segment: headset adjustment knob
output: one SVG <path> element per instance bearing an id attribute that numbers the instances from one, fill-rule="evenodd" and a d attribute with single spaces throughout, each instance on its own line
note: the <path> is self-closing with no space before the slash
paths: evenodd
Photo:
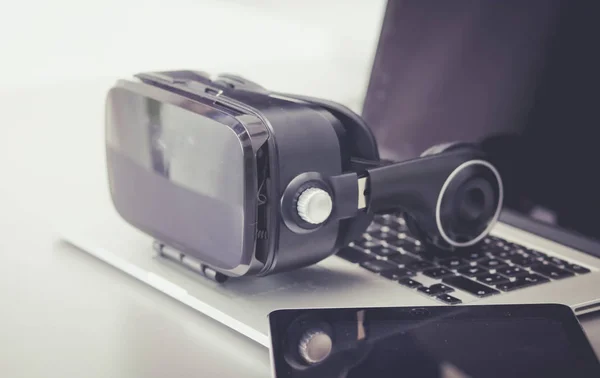
<path id="1" fill-rule="evenodd" d="M 297 212 L 301 219 L 302 219 L 308 223 L 315 225 L 325 222 L 331 214 L 333 209 L 333 202 L 329 193 L 321 188 L 312 187 L 303 191 L 298 198 L 296 206 Z"/>

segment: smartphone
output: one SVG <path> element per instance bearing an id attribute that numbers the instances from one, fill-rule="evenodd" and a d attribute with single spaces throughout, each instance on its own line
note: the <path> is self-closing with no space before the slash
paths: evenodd
<path id="1" fill-rule="evenodd" d="M 569 307 L 556 304 L 537 304 L 531 305 L 450 306 L 378 308 L 341 308 L 278 310 L 269 314 L 273 377 L 379 378 L 398 377 L 451 378 L 562 377 L 600 377 L 600 364 L 575 315 Z"/>

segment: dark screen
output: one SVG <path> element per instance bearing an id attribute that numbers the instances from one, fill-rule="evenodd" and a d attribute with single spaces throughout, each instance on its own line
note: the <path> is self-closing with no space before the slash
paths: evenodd
<path id="1" fill-rule="evenodd" d="M 214 263 L 221 268 L 233 268 L 239 264 L 243 249 L 244 205 L 244 171 L 242 147 L 236 134 L 230 128 L 202 115 L 116 87 L 111 91 L 107 104 L 107 155 L 112 198 L 118 211 L 129 222 L 147 231 L 168 237 L 164 242 L 170 242 L 204 261 Z"/>
<path id="2" fill-rule="evenodd" d="M 575 353 L 571 348 L 560 323 L 545 319 L 521 319 L 517 321 L 491 319 L 484 321 L 435 321 L 419 325 L 408 322 L 404 324 L 392 323 L 376 325 L 387 329 L 388 334 L 373 345 L 357 366 L 350 368 L 346 378 L 362 378 L 373 376 L 382 378 L 402 376 L 432 378 L 466 378 L 475 377 L 490 378 L 521 377 L 563 377 L 574 376 L 577 364 Z"/>
<path id="3" fill-rule="evenodd" d="M 502 174 L 505 187 L 505 206 L 535 219 L 560 226 L 594 238 L 600 238 L 596 220 L 600 207 L 597 194 L 600 190 L 595 164 L 600 159 L 597 133 L 600 126 L 597 91 L 600 86 L 600 24 L 597 19 L 600 3 L 592 1 L 544 0 L 471 1 L 389 0 L 362 114 L 375 133 L 383 158 L 403 160 L 415 157 L 431 145 L 458 140 L 480 142 Z"/>
<path id="4" fill-rule="evenodd" d="M 281 310 L 270 315 L 273 361 L 277 377 L 302 378 L 402 378 L 463 378 L 600 377 L 600 365 L 573 312 L 565 306 L 553 305 L 501 305 L 497 306 L 479 306 L 408 308 Z M 316 364 L 307 364 L 298 352 L 306 330 L 327 332 L 332 341 L 331 352 L 325 360 Z"/>

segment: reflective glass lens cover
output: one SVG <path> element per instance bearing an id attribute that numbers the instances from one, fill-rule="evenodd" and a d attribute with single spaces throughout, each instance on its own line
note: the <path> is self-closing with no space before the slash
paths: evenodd
<path id="1" fill-rule="evenodd" d="M 252 248 L 253 239 L 249 240 L 246 231 L 252 231 L 253 215 L 248 202 L 246 181 L 249 168 L 244 142 L 247 135 L 241 125 L 231 126 L 233 118 L 207 105 L 193 102 L 153 87 L 143 94 L 131 89 L 117 86 L 109 92 L 106 105 L 106 149 L 111 196 L 117 210 L 125 220 L 163 242 L 216 268 L 233 269 L 244 263 L 245 253 Z"/>

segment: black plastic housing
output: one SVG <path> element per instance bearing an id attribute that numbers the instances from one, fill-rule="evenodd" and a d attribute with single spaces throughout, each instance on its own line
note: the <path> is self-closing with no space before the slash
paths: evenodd
<path id="1" fill-rule="evenodd" d="M 333 217 L 322 225 L 299 232 L 289 227 L 282 216 L 281 199 L 289 185 L 298 177 L 313 172 L 319 177 L 312 182 L 337 191 L 346 191 L 345 195 L 334 196 L 339 201 L 351 201 L 353 194 L 347 185 L 339 185 L 340 178 L 330 183 L 330 178 L 347 174 L 346 183 L 356 179 L 356 173 L 350 171 L 352 159 L 378 160 L 377 146 L 372 135 L 360 117 L 340 105 L 321 100 L 321 106 L 306 102 L 307 98 L 300 98 L 270 93 L 254 83 L 228 74 L 213 80 L 203 73 L 192 71 L 176 71 L 172 72 L 139 74 L 140 83 L 122 81 L 117 85 L 134 86 L 145 92 L 161 91 L 165 99 L 174 96 L 176 103 L 193 107 L 199 104 L 210 107 L 215 113 L 236 119 L 249 136 L 257 170 L 245 182 L 257 196 L 248 200 L 248 205 L 255 208 L 245 214 L 255 218 L 255 229 L 247 232 L 246 239 L 252 242 L 251 253 L 245 253 L 237 266 L 227 269 L 210 257 L 219 250 L 205 252 L 183 247 L 166 235 L 146 227 L 125 214 L 120 214 L 136 227 L 148 233 L 161 242 L 197 259 L 228 276 L 263 275 L 294 269 L 313 264 L 333 254 L 340 248 L 361 235 L 371 222 L 372 214 L 356 212 Z M 353 122 L 342 124 L 338 118 L 354 118 Z M 218 237 L 226 237 L 227 229 Z M 339 209 L 349 206 L 334 206 Z"/>
<path id="2" fill-rule="evenodd" d="M 475 244 L 487 235 L 499 217 L 503 200 L 502 180 L 497 170 L 489 162 L 485 161 L 482 152 L 471 146 L 457 146 L 453 149 L 450 145 L 438 152 L 407 161 L 385 165 L 368 170 L 369 182 L 368 190 L 370 200 L 367 207 L 374 212 L 404 212 L 409 227 L 420 239 L 445 249 L 467 247 Z"/>

